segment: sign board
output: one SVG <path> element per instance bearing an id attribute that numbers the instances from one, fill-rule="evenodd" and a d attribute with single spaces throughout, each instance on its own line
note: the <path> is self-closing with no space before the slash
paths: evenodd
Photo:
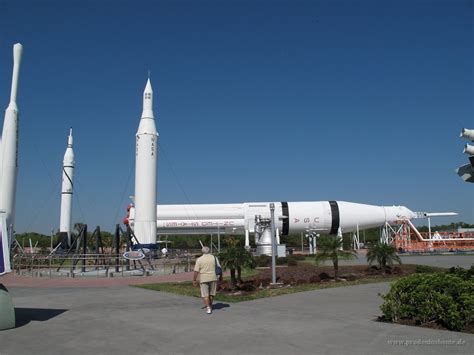
<path id="1" fill-rule="evenodd" d="M 0 275 L 11 272 L 10 257 L 10 243 L 8 235 L 6 226 L 6 222 L 4 214 L 0 214 Z"/>
<path id="2" fill-rule="evenodd" d="M 278 244 L 277 247 L 277 257 L 286 257 L 286 244 Z"/>
<path id="3" fill-rule="evenodd" d="M 140 251 L 128 251 L 123 254 L 123 256 L 124 258 L 130 260 L 139 260 L 144 258 L 146 256 Z"/>

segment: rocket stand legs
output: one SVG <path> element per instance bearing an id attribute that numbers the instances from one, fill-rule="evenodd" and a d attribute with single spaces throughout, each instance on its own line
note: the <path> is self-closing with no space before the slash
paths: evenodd
<path id="1" fill-rule="evenodd" d="M 11 297 L 6 288 L 0 282 L 0 330 L 10 329 L 15 327 L 15 312 Z"/>
<path id="2" fill-rule="evenodd" d="M 247 229 L 245 229 L 245 249 L 250 249 L 249 233 L 249 230 Z"/>

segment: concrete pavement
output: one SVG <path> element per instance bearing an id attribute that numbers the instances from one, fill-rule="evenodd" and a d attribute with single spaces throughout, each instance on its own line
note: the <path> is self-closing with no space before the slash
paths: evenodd
<path id="1" fill-rule="evenodd" d="M 165 354 L 404 354 L 408 353 L 427 354 L 474 354 L 474 335 L 468 334 L 375 322 L 380 313 L 379 306 L 382 300 L 377 294 L 388 292 L 389 283 L 373 284 L 312 291 L 234 304 L 218 303 L 212 315 L 205 314 L 200 299 L 124 286 L 86 287 L 9 287 L 16 308 L 18 328 L 0 332 L 0 354 Z M 440 263 L 435 258 L 433 263 Z"/>
<path id="2" fill-rule="evenodd" d="M 378 307 L 381 301 L 377 294 L 388 291 L 389 285 L 385 283 L 319 290 L 235 304 L 218 303 L 213 315 L 206 315 L 199 299 L 146 290 L 132 287 L 79 288 L 14 288 L 10 289 L 17 311 L 19 328 L 0 332 L 0 354 L 224 354 L 403 354 L 407 353 L 430 354 L 474 354 L 474 335 L 468 334 L 381 323 L 374 320 L 380 313 Z M 392 341 L 427 342 L 459 341 L 462 345 L 393 345 Z"/>

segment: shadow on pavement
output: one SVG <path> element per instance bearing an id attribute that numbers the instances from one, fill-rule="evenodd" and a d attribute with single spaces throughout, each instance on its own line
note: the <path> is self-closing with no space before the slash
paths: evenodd
<path id="1" fill-rule="evenodd" d="M 212 308 L 214 309 L 212 310 L 217 310 L 230 307 L 230 305 L 229 304 L 221 303 L 216 303 L 214 304 L 213 304 Z"/>
<path id="2" fill-rule="evenodd" d="M 67 311 L 66 309 L 53 309 L 31 308 L 15 308 L 16 328 L 23 326 L 27 324 L 31 321 L 46 321 L 59 315 Z"/>

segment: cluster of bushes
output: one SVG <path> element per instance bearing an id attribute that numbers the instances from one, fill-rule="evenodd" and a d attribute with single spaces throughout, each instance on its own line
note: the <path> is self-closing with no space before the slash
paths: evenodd
<path id="1" fill-rule="evenodd" d="M 474 266 L 470 269 L 454 268 L 445 273 L 426 274 L 422 273 L 415 274 L 405 277 L 394 282 L 388 294 L 382 296 L 384 302 L 381 306 L 384 320 L 395 322 L 413 322 L 418 325 L 426 325 L 437 324 L 451 330 L 460 331 L 474 327 Z"/>
<path id="2" fill-rule="evenodd" d="M 474 278 L 474 264 L 469 268 L 471 269 L 466 269 L 459 267 L 453 267 L 448 270 L 447 273 L 455 275 L 465 280 L 468 280 Z"/>
<path id="3" fill-rule="evenodd" d="M 434 273 L 440 270 L 438 268 L 426 265 L 416 265 L 415 269 L 415 273 Z"/>

